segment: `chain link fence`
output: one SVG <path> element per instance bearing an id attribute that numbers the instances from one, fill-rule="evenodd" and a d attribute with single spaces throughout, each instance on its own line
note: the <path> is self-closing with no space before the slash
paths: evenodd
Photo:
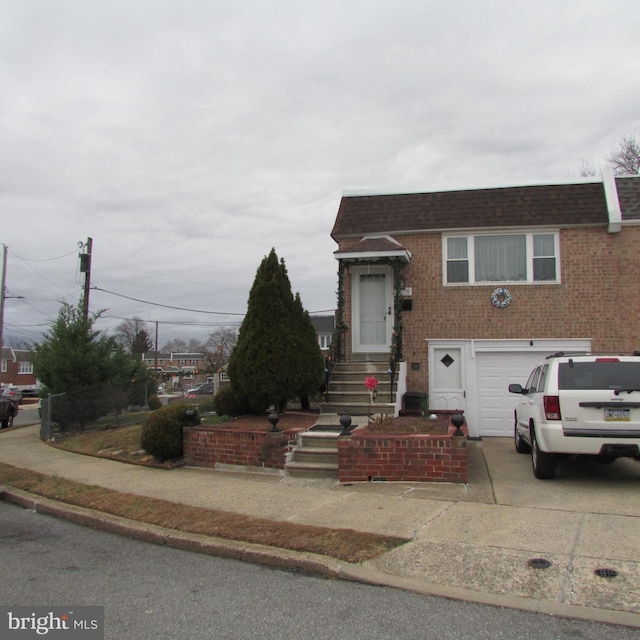
<path id="1" fill-rule="evenodd" d="M 143 420 L 148 410 L 148 400 L 155 386 L 150 382 L 134 382 L 123 384 L 89 387 L 67 393 L 51 395 L 41 401 L 41 439 L 48 440 L 54 433 L 71 433 L 84 431 L 89 429 L 118 427 Z"/>

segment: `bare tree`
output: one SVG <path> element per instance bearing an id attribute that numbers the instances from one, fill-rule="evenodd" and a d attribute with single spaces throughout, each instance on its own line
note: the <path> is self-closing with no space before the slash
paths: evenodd
<path id="1" fill-rule="evenodd" d="M 593 163 L 584 159 L 583 159 L 581 163 L 580 170 L 580 177 L 592 177 L 597 175 L 602 171 L 598 171 Z"/>
<path id="2" fill-rule="evenodd" d="M 216 371 L 222 367 L 229 359 L 231 352 L 237 341 L 237 330 L 234 328 L 225 327 L 212 332 L 204 346 L 204 351 L 205 357 L 212 371 Z"/>
<path id="3" fill-rule="evenodd" d="M 153 344 L 149 336 L 149 331 L 146 323 L 140 317 L 134 317 L 123 322 L 116 328 L 115 337 L 116 342 L 123 348 L 130 353 L 136 354 L 149 352 L 153 350 Z"/>
<path id="4" fill-rule="evenodd" d="M 624 136 L 618 148 L 611 152 L 607 160 L 609 164 L 613 167 L 613 171 L 617 175 L 640 174 L 640 139 L 636 133 L 635 135 Z"/>

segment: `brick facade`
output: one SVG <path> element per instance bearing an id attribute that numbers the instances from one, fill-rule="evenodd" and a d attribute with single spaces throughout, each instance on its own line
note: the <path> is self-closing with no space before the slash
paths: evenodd
<path id="1" fill-rule="evenodd" d="M 402 235 L 402 243 L 413 255 L 404 272 L 405 285 L 412 290 L 412 310 L 403 312 L 403 354 L 408 363 L 418 363 L 419 368 L 408 367 L 407 388 L 417 391 L 428 392 L 428 339 L 492 339 L 591 338 L 594 351 L 632 351 L 640 348 L 636 326 L 640 311 L 640 299 L 636 275 L 640 270 L 640 227 L 631 225 L 618 234 L 608 234 L 604 228 L 585 228 L 560 231 L 561 284 L 508 284 L 513 302 L 502 310 L 490 304 L 490 296 L 496 285 L 443 285 L 442 262 L 442 235 L 438 233 Z M 351 277 L 346 277 L 344 293 L 345 308 L 351 309 Z M 346 336 L 347 354 L 351 349 L 351 338 L 349 330 Z"/>

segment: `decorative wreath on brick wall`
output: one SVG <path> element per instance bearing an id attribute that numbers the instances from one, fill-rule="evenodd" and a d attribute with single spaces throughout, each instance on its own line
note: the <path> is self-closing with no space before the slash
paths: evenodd
<path id="1" fill-rule="evenodd" d="M 498 287 L 492 292 L 491 297 L 491 301 L 493 305 L 499 308 L 503 308 L 507 307 L 510 303 L 512 298 L 511 294 L 508 289 L 502 287 Z"/>

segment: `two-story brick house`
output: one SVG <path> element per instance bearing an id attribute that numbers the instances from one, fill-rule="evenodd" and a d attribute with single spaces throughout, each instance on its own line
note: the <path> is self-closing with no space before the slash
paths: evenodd
<path id="1" fill-rule="evenodd" d="M 391 353 L 398 361 L 400 390 L 428 394 L 430 409 L 463 409 L 472 435 L 512 435 L 514 399 L 506 390 L 509 382 L 524 382 L 533 365 L 550 353 L 562 350 L 627 352 L 639 349 L 638 320 L 640 309 L 640 176 L 614 177 L 609 171 L 602 179 L 581 179 L 566 183 L 415 193 L 350 193 L 343 196 L 331 235 L 340 247 L 334 254 L 339 262 L 339 322 L 344 326 L 343 351 L 346 360 L 368 354 Z"/>
<path id="2" fill-rule="evenodd" d="M 156 373 L 168 388 L 180 388 L 185 385 L 191 385 L 207 381 L 206 371 L 208 366 L 204 353 L 187 352 L 183 353 L 175 352 L 161 353 L 149 352 L 141 355 L 142 360 L 150 371 L 156 368 Z"/>
<path id="3" fill-rule="evenodd" d="M 24 349 L 18 349 L 11 347 L 3 346 L 0 364 L 0 379 L 3 385 L 13 385 L 20 388 L 24 388 L 36 386 L 38 382 L 34 371 L 32 359 L 33 355 L 32 351 Z"/>

